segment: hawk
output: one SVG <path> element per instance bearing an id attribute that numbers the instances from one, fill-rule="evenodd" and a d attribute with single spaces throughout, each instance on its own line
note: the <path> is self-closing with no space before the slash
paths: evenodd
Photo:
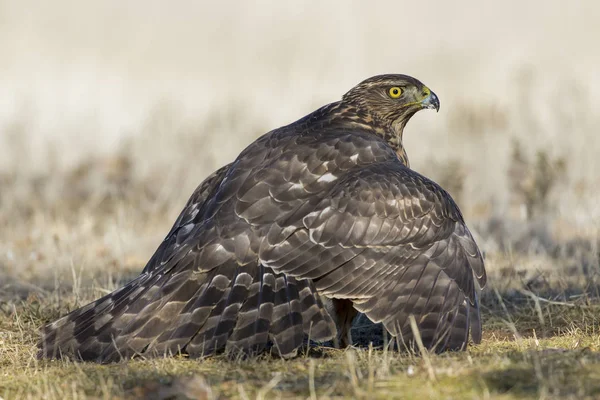
<path id="1" fill-rule="evenodd" d="M 348 91 L 341 100 L 324 106 L 293 123 L 271 131 L 254 141 L 231 163 L 215 171 L 201 183 L 140 275 L 123 287 L 43 327 L 39 357 L 59 357 L 108 362 L 136 356 L 158 356 L 182 353 L 194 358 L 224 352 L 233 355 L 254 355 L 269 349 L 284 357 L 294 356 L 307 336 L 313 341 L 337 340 L 347 346 L 349 326 L 357 312 L 364 313 L 372 322 L 380 323 L 403 344 L 415 344 L 409 316 L 413 316 L 424 347 L 437 351 L 465 349 L 470 335 L 475 343 L 482 340 L 478 292 L 487 282 L 482 256 L 454 200 L 439 185 L 409 168 L 408 158 L 402 143 L 403 131 L 410 118 L 421 109 L 439 109 L 439 97 L 417 79 L 404 75 L 391 74 L 371 77 Z"/>

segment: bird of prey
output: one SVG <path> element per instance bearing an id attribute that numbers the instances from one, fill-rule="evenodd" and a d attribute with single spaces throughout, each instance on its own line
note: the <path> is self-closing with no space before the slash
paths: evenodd
<path id="1" fill-rule="evenodd" d="M 306 338 L 316 341 L 337 340 L 347 346 L 349 326 L 357 312 L 364 313 L 372 322 L 380 323 L 403 344 L 414 344 L 418 335 L 426 348 L 437 351 L 465 349 L 470 335 L 475 343 L 481 340 L 478 294 L 487 279 L 482 256 L 455 202 L 443 188 L 410 168 L 402 140 L 404 127 L 412 116 L 421 109 L 439 109 L 438 96 L 418 80 L 405 75 L 391 74 L 371 77 L 348 91 L 341 100 L 324 106 L 293 123 L 268 132 L 249 145 L 233 162 L 217 170 L 200 184 L 139 277 L 110 294 L 76 310 L 43 328 L 39 356 L 109 362 L 133 357 L 178 354 L 199 357 L 221 352 L 239 356 L 254 355 L 269 350 L 284 357 L 293 356 Z"/>

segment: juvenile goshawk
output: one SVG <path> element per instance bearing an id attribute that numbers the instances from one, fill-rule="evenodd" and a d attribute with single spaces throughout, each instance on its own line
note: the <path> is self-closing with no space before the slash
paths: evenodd
<path id="1" fill-rule="evenodd" d="M 140 355 L 149 356 L 182 353 L 195 357 L 226 351 L 231 354 L 257 354 L 268 348 L 283 356 L 294 355 L 307 336 L 318 342 L 338 337 L 344 345 L 352 318 L 359 311 L 375 322 L 382 322 L 387 331 L 406 345 L 414 342 L 409 315 L 414 316 L 424 346 L 437 351 L 466 348 L 470 332 L 475 343 L 481 339 L 478 293 L 487 280 L 482 256 L 455 202 L 439 185 L 410 169 L 402 141 L 403 129 L 410 118 L 421 109 L 439 109 L 438 96 L 416 79 L 403 75 L 383 75 L 369 78 L 347 92 L 340 101 L 324 106 L 291 124 L 266 133 L 243 150 L 236 160 L 214 172 L 200 184 L 140 276 L 112 293 L 65 316 L 43 328 L 40 357 L 67 357 L 104 362 Z"/>

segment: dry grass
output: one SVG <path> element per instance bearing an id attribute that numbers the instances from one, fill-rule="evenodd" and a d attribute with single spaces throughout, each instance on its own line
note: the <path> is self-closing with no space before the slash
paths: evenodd
<path id="1" fill-rule="evenodd" d="M 428 356 L 428 364 L 422 358 L 379 347 L 365 346 L 344 350 L 315 347 L 308 353 L 288 361 L 266 356 L 254 360 L 232 361 L 219 357 L 199 361 L 176 358 L 141 360 L 101 366 L 90 363 L 74 363 L 63 361 L 38 361 L 35 357 L 36 328 L 42 323 L 54 318 L 69 307 L 58 308 L 51 301 L 33 296 L 4 306 L 0 325 L 2 331 L 0 353 L 0 395 L 6 398 L 45 398 L 52 399 L 81 398 L 263 398 L 323 398 L 344 397 L 367 398 L 484 398 L 504 399 L 525 398 L 596 398 L 600 393 L 600 333 L 599 328 L 600 304 L 584 297 L 568 302 L 545 302 L 534 296 L 502 297 L 503 305 L 492 295 L 484 297 L 485 336 L 482 344 L 471 348 L 468 352 Z M 365 330 L 365 326 L 356 326 L 355 334 Z"/>
<path id="2" fill-rule="evenodd" d="M 593 52 L 600 29 L 596 22 L 600 7 L 591 2 L 572 4 L 567 10 L 559 0 L 526 3 L 510 0 L 492 5 L 470 0 L 462 4 L 389 2 L 377 8 L 363 3 L 309 3 L 293 7 L 275 1 L 233 6 L 184 1 L 179 8 L 159 2 L 72 2 L 64 0 L 31 6 L 0 0 L 0 345 L 0 398 L 289 398 L 355 397 L 360 398 L 598 398 L 600 394 L 600 164 L 598 52 Z M 37 330 L 42 324 L 113 289 L 139 273 L 198 182 L 211 171 L 235 157 L 244 146 L 260 134 L 295 119 L 340 95 L 359 80 L 383 71 L 414 74 L 435 90 L 443 102 L 440 114 L 421 113 L 408 125 L 405 140 L 413 168 L 441 182 L 456 198 L 486 255 L 490 286 L 483 292 L 484 342 L 466 352 L 421 358 L 384 349 L 381 330 L 358 319 L 353 335 L 361 346 L 343 351 L 316 347 L 294 360 L 284 361 L 269 356 L 249 361 L 162 359 L 99 366 L 95 364 L 39 361 L 34 358 Z"/>

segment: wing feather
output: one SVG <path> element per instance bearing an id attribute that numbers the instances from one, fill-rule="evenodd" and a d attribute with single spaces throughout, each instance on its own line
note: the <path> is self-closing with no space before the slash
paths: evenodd
<path id="1" fill-rule="evenodd" d="M 300 279 L 313 279 L 318 290 L 330 297 L 351 299 L 357 309 L 375 321 L 382 321 L 390 333 L 411 337 L 408 315 L 414 315 L 422 325 L 428 347 L 440 346 L 440 350 L 464 347 L 470 329 L 474 329 L 473 338 L 477 341 L 481 338 L 477 297 L 478 286 L 484 287 L 486 278 L 482 257 L 456 205 L 448 194 L 436 184 L 395 161 L 371 165 L 347 174 L 322 196 L 318 205 L 302 219 L 302 227 L 277 245 L 260 247 L 259 256 L 276 270 Z M 311 257 L 294 257 L 295 248 L 303 254 L 319 254 L 318 263 Z M 285 258 L 278 255 L 285 250 Z"/>

